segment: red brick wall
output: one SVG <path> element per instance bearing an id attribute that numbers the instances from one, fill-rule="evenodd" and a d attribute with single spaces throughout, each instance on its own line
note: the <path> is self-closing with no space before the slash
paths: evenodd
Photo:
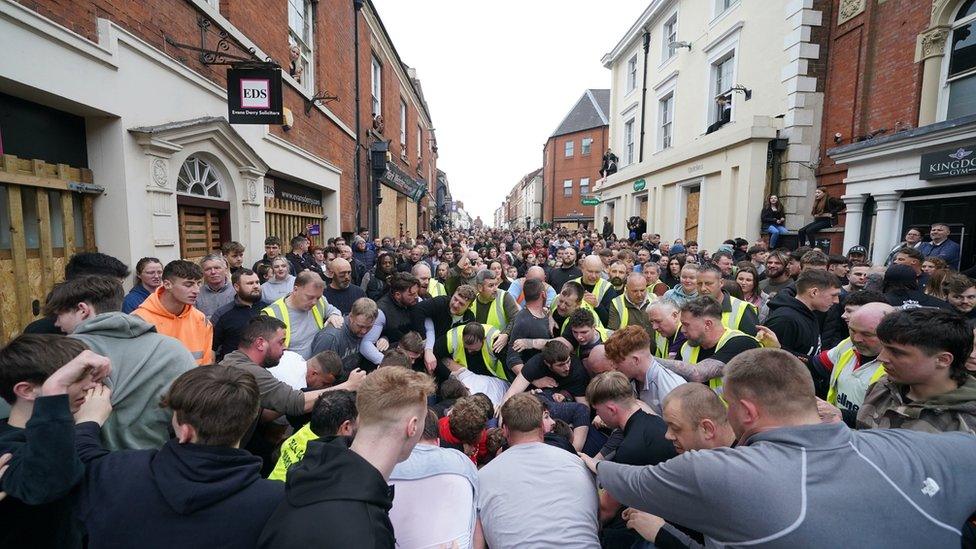
<path id="1" fill-rule="evenodd" d="M 97 41 L 96 26 L 98 18 L 110 19 L 219 85 L 225 85 L 226 66 L 203 66 L 195 53 L 180 50 L 166 44 L 165 37 L 191 45 L 199 45 L 198 10 L 189 2 L 174 0 L 162 2 L 146 0 L 19 0 L 21 4 L 93 41 Z M 283 87 L 284 106 L 291 110 L 295 118 L 293 127 L 286 131 L 277 125 L 270 128 L 273 133 L 332 163 L 342 170 L 340 185 L 340 227 L 343 232 L 356 230 L 356 211 L 361 205 L 361 224 L 368 226 L 368 142 L 363 140 L 361 183 L 362 199 L 358 205 L 355 198 L 355 140 L 316 108 L 306 115 L 304 97 L 286 83 Z M 321 0 L 315 4 L 315 89 L 340 97 L 326 106 L 349 128 L 355 130 L 355 93 L 353 31 L 353 11 L 349 0 Z M 289 64 L 288 49 L 287 4 L 279 0 L 221 0 L 220 13 L 286 70 Z M 390 60 L 380 57 L 384 65 L 383 109 L 386 126 L 384 138 L 391 140 L 393 157 L 407 173 L 427 180 L 429 176 L 428 165 L 437 166 L 425 144 L 430 134 L 424 129 L 423 143 L 416 143 L 417 111 L 408 100 L 408 163 L 404 164 L 399 161 L 399 99 L 401 90 Z M 370 130 L 370 65 L 372 46 L 372 37 L 364 18 L 360 16 L 360 90 L 363 136 Z M 417 146 L 421 146 L 423 153 L 422 171 L 417 172 Z M 208 43 L 215 45 L 218 28 Z"/>
<path id="2" fill-rule="evenodd" d="M 602 162 L 602 156 L 608 145 L 608 125 L 583 131 L 550 138 L 545 147 L 544 152 L 543 184 L 544 188 L 543 221 L 548 223 L 575 213 L 581 214 L 592 222 L 594 207 L 581 205 L 581 200 L 579 184 L 581 178 L 589 178 L 589 192 L 591 193 L 596 182 L 600 177 L 599 172 Z M 593 139 L 589 155 L 582 155 L 582 140 L 585 136 Z M 570 179 L 574 182 L 572 196 L 564 196 L 563 182 Z M 573 157 L 565 158 L 565 143 L 571 139 L 574 143 Z"/>
<path id="3" fill-rule="evenodd" d="M 879 135 L 886 135 L 917 125 L 918 120 L 922 67 L 914 61 L 916 36 L 929 25 L 931 3 L 912 0 L 869 1 L 864 12 L 840 26 L 836 25 L 839 0 L 833 0 L 824 20 L 829 30 L 827 41 L 821 52 L 827 59 L 820 167 L 817 172 L 819 185 L 829 186 L 831 195 L 843 195 L 842 181 L 846 175 L 846 165 L 837 165 L 825 154 L 828 149 L 863 139 L 867 135 L 883 130 Z"/>

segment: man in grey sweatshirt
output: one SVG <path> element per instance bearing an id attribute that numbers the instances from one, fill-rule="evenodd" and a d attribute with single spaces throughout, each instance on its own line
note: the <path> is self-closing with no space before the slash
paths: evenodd
<path id="1" fill-rule="evenodd" d="M 600 484 L 619 502 L 704 533 L 707 546 L 821 547 L 959 547 L 962 526 L 976 508 L 976 437 L 962 433 L 930 434 L 899 430 L 852 431 L 843 423 L 821 423 L 812 382 L 806 369 L 793 355 L 781 350 L 760 349 L 743 352 L 726 365 L 724 384 L 729 420 L 740 441 L 738 447 L 686 453 L 656 466 L 640 467 L 588 460 Z"/>
<path id="2" fill-rule="evenodd" d="M 160 397 L 168 391 L 173 380 L 196 366 L 196 361 L 184 345 L 174 338 L 157 333 L 153 325 L 136 316 L 122 313 L 123 289 L 118 280 L 101 276 L 89 275 L 67 281 L 55 287 L 44 308 L 57 318 L 56 323 L 71 337 L 81 340 L 94 352 L 110 359 L 113 371 L 104 383 L 112 389 L 113 412 L 100 431 L 105 447 L 112 450 L 135 449 L 159 449 L 168 439 L 172 414 L 159 406 Z"/>

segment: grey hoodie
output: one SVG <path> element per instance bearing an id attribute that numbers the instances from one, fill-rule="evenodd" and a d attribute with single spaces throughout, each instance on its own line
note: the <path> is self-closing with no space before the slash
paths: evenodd
<path id="1" fill-rule="evenodd" d="M 704 533 L 707 546 L 820 547 L 960 547 L 960 530 L 976 507 L 976 437 L 963 433 L 931 434 L 898 429 L 853 431 L 842 423 L 777 428 L 751 436 L 742 447 L 688 452 L 656 466 L 637 467 L 602 461 L 598 464 L 598 481 L 619 502 Z"/>
<path id="2" fill-rule="evenodd" d="M 133 449 L 159 449 L 169 438 L 171 412 L 160 408 L 159 401 L 176 377 L 196 366 L 192 356 L 178 340 L 157 333 L 155 327 L 137 316 L 116 312 L 108 312 L 99 314 L 81 323 L 70 336 L 82 340 L 93 352 L 110 358 L 112 370 L 106 383 L 112 390 L 113 411 L 101 430 L 103 442 L 110 450 Z"/>

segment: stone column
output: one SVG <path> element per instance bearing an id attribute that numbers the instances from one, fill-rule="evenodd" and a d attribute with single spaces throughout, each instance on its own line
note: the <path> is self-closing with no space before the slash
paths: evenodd
<path id="1" fill-rule="evenodd" d="M 897 241 L 898 237 L 898 229 L 896 225 L 896 217 L 901 191 L 874 194 L 876 205 L 876 214 L 874 238 L 874 246 L 871 257 L 873 265 L 883 265 L 888 253 Z"/>
<path id="2" fill-rule="evenodd" d="M 854 194 L 852 195 L 845 195 L 841 197 L 844 201 L 846 205 L 846 217 L 844 227 L 844 236 L 842 252 L 843 254 L 852 247 L 860 243 L 861 229 L 864 205 L 868 196 L 861 194 Z"/>
<path id="3" fill-rule="evenodd" d="M 919 120 L 918 125 L 923 126 L 936 122 L 938 114 L 938 106 L 943 59 L 945 44 L 950 31 L 948 27 L 938 26 L 926 30 L 917 36 L 915 63 L 923 62 L 923 75 L 920 102 Z"/>

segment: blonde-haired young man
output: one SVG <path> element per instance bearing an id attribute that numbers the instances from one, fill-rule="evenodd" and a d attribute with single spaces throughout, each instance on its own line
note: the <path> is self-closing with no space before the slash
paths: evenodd
<path id="1" fill-rule="evenodd" d="M 427 376 L 407 368 L 380 368 L 366 377 L 359 386 L 356 399 L 358 432 L 350 445 L 345 437 L 335 437 L 309 442 L 304 458 L 287 472 L 285 499 L 270 518 L 259 542 L 259 547 L 391 547 L 395 546 L 394 532 L 389 517 L 393 495 L 387 484 L 393 467 L 408 457 L 422 435 L 427 414 L 427 397 L 434 392 L 433 381 Z"/>

